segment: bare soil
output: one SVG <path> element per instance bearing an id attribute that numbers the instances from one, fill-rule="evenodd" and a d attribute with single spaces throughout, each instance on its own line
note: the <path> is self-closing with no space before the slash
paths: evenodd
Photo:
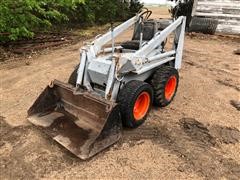
<path id="1" fill-rule="evenodd" d="M 53 78 L 66 82 L 69 76 L 79 59 L 79 53 L 78 49 L 82 46 L 83 42 L 47 52 L 30 60 L 13 61 L 0 64 L 0 93 L 1 97 L 0 106 L 0 179 L 37 179 L 41 178 L 48 179 L 100 179 L 189 179 L 240 179 L 240 113 L 239 109 L 240 95 L 240 56 L 233 53 L 234 50 L 240 47 L 240 36 L 227 36 L 218 35 L 212 36 L 197 34 L 186 35 L 182 69 L 180 71 L 180 83 L 177 94 L 172 104 L 165 108 L 153 108 L 145 124 L 137 129 L 133 130 L 124 130 L 122 139 L 115 145 L 87 161 L 81 161 L 29 123 L 26 118 L 26 113 L 28 109 L 41 92 Z M 167 17 L 167 13 L 160 8 L 154 8 L 154 17 Z"/>

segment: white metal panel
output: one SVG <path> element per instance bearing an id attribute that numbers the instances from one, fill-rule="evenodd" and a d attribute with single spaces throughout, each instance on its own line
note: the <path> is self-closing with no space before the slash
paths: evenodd
<path id="1" fill-rule="evenodd" d="M 240 34 L 240 0 L 194 0 L 196 1 L 196 3 L 193 10 L 193 14 L 194 16 L 205 17 L 210 17 L 218 20 L 219 24 L 217 28 L 217 32 L 227 33 L 234 34 Z"/>

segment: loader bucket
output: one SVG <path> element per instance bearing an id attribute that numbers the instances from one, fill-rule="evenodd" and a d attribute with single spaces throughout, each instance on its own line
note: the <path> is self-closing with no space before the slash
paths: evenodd
<path id="1" fill-rule="evenodd" d="M 118 107 L 115 103 L 109 102 L 99 97 L 95 97 L 87 92 L 78 92 L 77 94 L 72 85 L 63 83 L 56 80 L 54 80 L 42 93 L 28 111 L 28 120 L 35 125 L 41 128 L 41 129 L 55 140 L 81 159 L 87 159 L 116 142 L 120 139 L 122 130 L 122 125 L 120 117 L 120 113 Z"/>

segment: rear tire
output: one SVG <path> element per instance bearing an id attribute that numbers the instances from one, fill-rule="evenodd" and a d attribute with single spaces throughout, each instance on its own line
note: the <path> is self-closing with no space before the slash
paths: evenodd
<path id="1" fill-rule="evenodd" d="M 117 102 L 119 103 L 120 107 L 123 125 L 130 128 L 135 128 L 139 126 L 144 123 L 151 106 L 153 97 L 153 90 L 150 84 L 146 83 L 142 81 L 133 80 L 133 81 L 128 82 L 121 90 L 118 96 L 118 98 Z"/>
<path id="2" fill-rule="evenodd" d="M 76 86 L 77 77 L 77 73 L 78 71 L 79 65 L 77 65 L 74 70 L 71 74 L 69 78 L 68 83 L 74 86 Z"/>
<path id="3" fill-rule="evenodd" d="M 175 95 L 177 91 L 179 80 L 179 76 L 178 72 L 175 68 L 168 66 L 163 66 L 161 67 L 155 71 L 151 80 L 151 84 L 153 88 L 154 92 L 154 101 L 153 99 L 154 105 L 155 105 L 159 107 L 164 107 L 170 104 L 174 98 Z"/>

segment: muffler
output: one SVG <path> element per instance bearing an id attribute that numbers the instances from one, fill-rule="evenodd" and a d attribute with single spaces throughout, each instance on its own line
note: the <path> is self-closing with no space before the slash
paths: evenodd
<path id="1" fill-rule="evenodd" d="M 81 91 L 75 91 L 75 89 L 72 85 L 63 83 L 55 79 L 40 95 L 28 111 L 28 120 L 35 125 L 41 128 L 41 129 L 55 140 L 81 159 L 88 159 L 104 149 L 118 141 L 121 137 L 122 127 L 119 107 L 114 103 L 97 96 L 95 96 L 83 90 Z"/>

